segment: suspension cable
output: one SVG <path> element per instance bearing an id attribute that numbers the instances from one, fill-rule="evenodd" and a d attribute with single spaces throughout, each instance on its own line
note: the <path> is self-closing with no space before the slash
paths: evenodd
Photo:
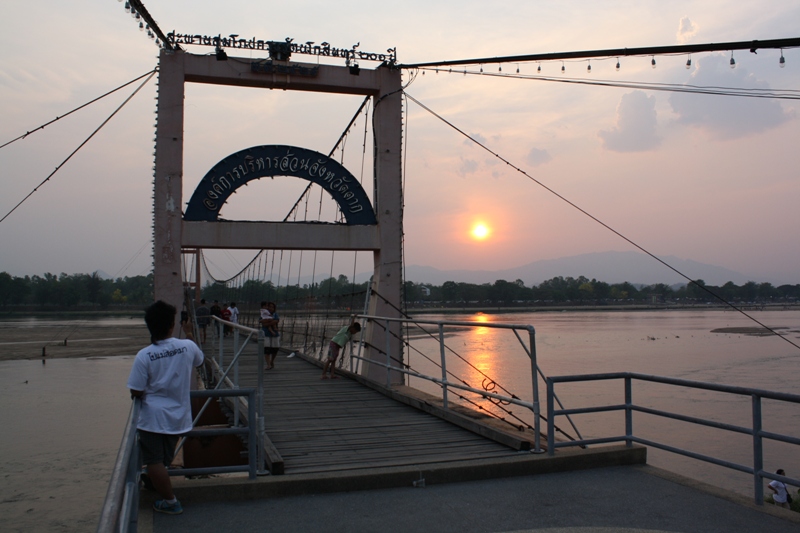
<path id="1" fill-rule="evenodd" d="M 435 112 L 406 92 L 409 99 L 459 133 L 495 157 L 545 190 L 606 229 L 674 272 L 692 284 L 698 287 L 716 299 L 749 319 L 771 333 L 800 350 L 800 346 L 784 335 L 768 326 L 705 286 L 698 283 L 682 272 L 646 249 L 563 196 L 506 159 Z"/>
<path id="2" fill-rule="evenodd" d="M 56 116 L 56 118 L 13 139 L 1 145 L 0 144 L 0 149 L 17 141 L 23 139 L 36 132 L 43 129 L 47 126 L 56 122 L 68 116 L 77 111 L 94 103 L 139 80 L 144 77 L 154 73 L 159 69 L 156 68 L 137 77 L 124 84 L 119 86 L 92 100 L 83 104 L 60 116 Z"/>
<path id="3" fill-rule="evenodd" d="M 40 183 L 27 195 L 8 212 L 0 221 L 1 223 L 37 191 L 42 186 L 52 178 L 55 173 L 59 170 L 85 145 L 132 99 L 150 80 L 158 70 L 153 70 L 145 80 L 135 89 L 133 93 L 124 100 L 122 104 L 115 109 L 89 136 Z"/>

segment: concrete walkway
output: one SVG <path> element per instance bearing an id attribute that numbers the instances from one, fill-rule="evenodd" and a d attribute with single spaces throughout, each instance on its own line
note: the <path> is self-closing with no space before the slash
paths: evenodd
<path id="1" fill-rule="evenodd" d="M 648 466 L 617 466 L 612 467 L 467 482 L 376 490 L 303 495 L 236 501 L 186 501 L 184 515 L 170 516 L 149 512 L 144 507 L 150 499 L 144 496 L 139 531 L 204 533 L 225 531 L 326 532 L 443 532 L 474 533 L 534 531 L 552 533 L 668 532 L 695 533 L 723 532 L 732 533 L 771 532 L 800 532 L 800 514 L 768 505 L 757 507 L 752 500 Z"/>

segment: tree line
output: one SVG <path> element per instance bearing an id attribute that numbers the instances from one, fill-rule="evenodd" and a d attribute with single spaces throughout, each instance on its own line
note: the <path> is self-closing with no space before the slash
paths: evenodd
<path id="1" fill-rule="evenodd" d="M 404 300 L 411 306 L 459 306 L 482 305 L 500 306 L 605 305 L 632 303 L 702 303 L 718 301 L 714 294 L 733 304 L 790 303 L 800 301 L 800 284 L 774 286 L 769 283 L 748 282 L 740 286 L 730 282 L 720 286 L 708 285 L 702 280 L 676 287 L 660 284 L 641 286 L 627 282 L 611 284 L 582 276 L 576 278 L 558 276 L 536 285 L 526 286 L 522 280 L 509 281 L 503 280 L 482 284 L 448 281 L 440 286 L 406 281 L 404 285 Z M 55 307 L 67 309 L 84 306 L 106 309 L 113 307 L 145 306 L 153 300 L 153 274 L 105 280 L 96 274 L 51 274 L 17 277 L 0 271 L 0 306 L 32 306 L 42 308 Z M 263 300 L 275 301 L 282 308 L 342 308 L 357 309 L 362 308 L 369 282 L 353 283 L 344 274 L 310 284 L 277 286 L 270 281 L 250 280 L 235 288 L 219 283 L 208 284 L 202 288 L 201 297 L 209 301 L 250 303 L 255 304 Z"/>
<path id="2" fill-rule="evenodd" d="M 800 299 L 800 284 L 775 286 L 769 283 L 748 282 L 739 287 L 731 281 L 721 286 L 708 285 L 701 279 L 676 288 L 665 284 L 637 285 L 627 282 L 611 284 L 582 276 L 577 278 L 557 276 L 534 286 L 527 287 L 522 280 L 508 281 L 499 279 L 492 284 L 474 284 L 449 281 L 439 286 L 406 282 L 406 298 L 408 302 L 455 304 L 537 305 L 559 304 L 592 305 L 631 303 L 664 303 L 719 302 L 717 296 L 731 303 L 749 303 L 794 302 Z"/>
<path id="3" fill-rule="evenodd" d="M 153 301 L 153 275 L 127 277 L 112 279 L 103 279 L 96 272 L 91 274 L 65 274 L 55 275 L 47 272 L 42 276 L 13 277 L 6 272 L 0 272 L 0 306 L 33 306 L 41 308 L 55 307 L 69 309 L 79 306 L 94 306 L 104 309 L 114 306 L 145 306 Z"/>

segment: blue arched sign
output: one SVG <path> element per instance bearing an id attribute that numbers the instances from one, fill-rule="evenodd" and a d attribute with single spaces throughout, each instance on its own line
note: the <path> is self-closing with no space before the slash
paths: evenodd
<path id="1" fill-rule="evenodd" d="M 353 175 L 338 162 L 316 151 L 286 145 L 264 145 L 253 147 L 231 154 L 216 164 L 203 178 L 195 190 L 187 206 L 184 217 L 188 221 L 218 221 L 219 211 L 233 192 L 250 181 L 264 177 L 291 176 L 305 179 L 323 187 L 339 205 L 348 225 L 373 225 L 377 223 L 374 211 L 366 193 Z"/>

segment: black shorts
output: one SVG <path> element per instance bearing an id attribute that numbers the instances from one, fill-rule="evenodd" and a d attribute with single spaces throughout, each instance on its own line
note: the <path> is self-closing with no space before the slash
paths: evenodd
<path id="1" fill-rule="evenodd" d="M 139 436 L 139 443 L 142 454 L 142 463 L 146 465 L 162 464 L 168 467 L 174 459 L 176 446 L 180 436 L 177 435 L 154 433 L 142 430 L 138 430 Z"/>

